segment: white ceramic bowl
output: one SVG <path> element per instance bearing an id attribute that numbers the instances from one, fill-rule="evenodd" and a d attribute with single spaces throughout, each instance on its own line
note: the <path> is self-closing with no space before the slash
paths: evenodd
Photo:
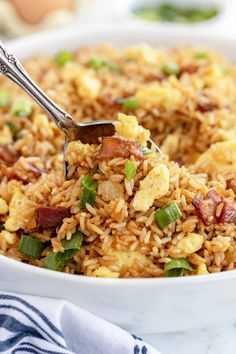
<path id="1" fill-rule="evenodd" d="M 211 275 L 176 278 L 146 279 L 102 279 L 62 273 L 39 268 L 28 265 L 0 256 L 0 290 L 31 294 L 66 299 L 100 316 L 136 333 L 150 333 L 188 329 L 224 322 L 235 319 L 236 313 L 236 271 L 230 271 Z M 75 28 L 38 34 L 30 37 L 17 40 L 8 45 L 11 51 L 22 58 L 39 53 L 54 53 L 61 49 L 74 49 L 82 45 L 96 45 L 100 43 L 107 42 L 120 46 L 129 45 L 145 42 L 155 46 L 162 45 L 179 45 L 184 43 L 195 44 L 201 43 L 214 46 L 228 54 L 234 60 L 236 56 L 235 41 L 229 38 L 223 38 L 218 35 L 213 37 L 208 37 L 196 33 L 195 35 L 179 31 L 169 31 L 145 27 L 137 28 L 124 25 L 120 28 L 92 27 Z"/>

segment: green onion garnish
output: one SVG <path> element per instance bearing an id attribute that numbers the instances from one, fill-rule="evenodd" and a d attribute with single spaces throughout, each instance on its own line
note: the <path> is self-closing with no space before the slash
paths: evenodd
<path id="1" fill-rule="evenodd" d="M 146 147 L 142 147 L 141 150 L 144 156 L 145 155 L 149 155 L 153 153 L 154 152 L 156 151 L 150 149 Z"/>
<path id="2" fill-rule="evenodd" d="M 62 51 L 58 53 L 55 58 L 55 63 L 59 66 L 63 66 L 68 62 L 69 62 L 73 61 L 74 57 L 72 53 L 68 51 Z"/>
<path id="3" fill-rule="evenodd" d="M 25 117 L 29 117 L 31 114 L 33 109 L 32 104 L 31 102 L 25 99 L 20 99 L 14 102 L 12 109 L 12 113 L 16 116 Z"/>
<path id="4" fill-rule="evenodd" d="M 22 253 L 26 255 L 34 258 L 39 259 L 41 256 L 42 251 L 46 248 L 45 244 L 34 238 L 30 236 L 26 235 L 22 235 L 20 241 L 18 250 Z"/>
<path id="5" fill-rule="evenodd" d="M 122 104 L 123 108 L 128 109 L 134 110 L 138 108 L 139 108 L 139 102 L 137 98 L 135 97 L 130 97 L 128 98 L 124 98 L 119 100 L 120 103 Z"/>
<path id="6" fill-rule="evenodd" d="M 162 208 L 155 213 L 155 215 L 156 221 L 161 229 L 165 228 L 167 226 L 173 222 L 178 219 L 182 216 L 182 214 L 178 206 L 175 202 L 170 202 L 163 208 Z"/>
<path id="7" fill-rule="evenodd" d="M 76 250 L 70 250 L 63 252 L 64 253 L 60 252 L 56 253 L 52 252 L 44 259 L 44 268 L 45 268 L 57 271 L 62 271 L 67 262 L 71 260 L 77 252 Z"/>
<path id="8" fill-rule="evenodd" d="M 62 244 L 65 250 L 73 250 L 71 249 L 79 250 L 81 248 L 83 237 L 84 236 L 81 232 L 77 231 L 72 235 L 70 240 L 65 239 L 65 240 L 62 241 Z"/>
<path id="9" fill-rule="evenodd" d="M 89 175 L 87 175 L 82 179 L 81 183 L 83 186 L 84 187 L 82 193 L 80 201 L 80 208 L 85 208 L 86 203 L 90 204 L 92 206 L 94 205 L 96 197 L 96 191 L 98 184 L 95 180 L 94 182 Z"/>
<path id="10" fill-rule="evenodd" d="M 125 164 L 125 175 L 127 180 L 130 181 L 133 179 L 136 173 L 137 167 L 131 160 L 128 160 Z"/>
<path id="11" fill-rule="evenodd" d="M 114 72 L 118 71 L 118 67 L 113 63 L 109 61 L 102 59 L 96 58 L 92 58 L 89 62 L 89 66 L 96 71 L 98 71 L 104 68 L 106 68 Z"/>
<path id="12" fill-rule="evenodd" d="M 90 176 L 91 175 L 87 175 L 81 180 L 81 184 L 86 188 L 92 190 L 96 190 L 98 186 L 98 182 L 92 180 Z"/>
<path id="13" fill-rule="evenodd" d="M 13 136 L 13 140 L 16 141 L 22 138 L 22 133 L 18 131 L 19 132 L 15 132 L 17 133 Z"/>
<path id="14" fill-rule="evenodd" d="M 15 133 L 17 130 L 16 126 L 10 121 L 5 121 L 5 123 L 9 128 L 12 133 Z"/>
<path id="15" fill-rule="evenodd" d="M 5 108 L 9 105 L 10 101 L 10 95 L 9 91 L 8 91 L 5 89 L 0 89 L 0 108 Z"/>
<path id="16" fill-rule="evenodd" d="M 164 272 L 167 277 L 183 276 L 184 274 L 184 269 L 192 271 L 194 270 L 190 263 L 185 259 L 184 258 L 176 259 L 172 258 L 169 262 L 165 263 L 164 268 Z"/>
<path id="17" fill-rule="evenodd" d="M 196 52 L 195 54 L 195 58 L 198 59 L 207 59 L 209 57 L 209 53 L 207 52 Z"/>
<path id="18" fill-rule="evenodd" d="M 174 63 L 170 63 L 165 65 L 162 67 L 162 72 L 166 75 L 168 76 L 173 75 L 178 76 L 180 72 L 180 68 L 178 64 Z"/>
<path id="19" fill-rule="evenodd" d="M 64 252 L 57 252 L 59 253 L 51 252 L 44 260 L 44 266 L 45 268 L 57 271 L 62 271 L 67 262 L 70 261 L 81 248 L 83 238 L 83 234 L 82 233 L 78 231 L 73 234 L 70 240 L 64 240 L 63 239 L 62 244 L 65 250 Z"/>

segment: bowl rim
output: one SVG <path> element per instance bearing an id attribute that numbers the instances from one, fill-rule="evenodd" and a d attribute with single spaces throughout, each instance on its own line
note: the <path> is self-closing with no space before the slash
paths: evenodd
<path id="1" fill-rule="evenodd" d="M 52 42 L 54 38 L 58 38 L 59 34 L 63 44 L 63 39 L 68 38 L 68 36 L 78 34 L 85 34 L 90 35 L 94 33 L 99 34 L 108 32 L 119 36 L 125 35 L 126 31 L 130 31 L 134 34 L 138 32 L 148 35 L 165 35 L 174 37 L 182 42 L 191 40 L 193 35 L 197 41 L 202 41 L 204 45 L 209 45 L 214 47 L 217 42 L 225 43 L 231 46 L 236 43 L 235 39 L 227 34 L 222 33 L 205 33 L 199 29 L 186 32 L 186 29 L 181 28 L 175 29 L 174 34 L 172 28 L 159 28 L 154 25 L 139 25 L 131 23 L 125 23 L 120 27 L 113 24 L 97 24 L 89 25 L 85 24 L 78 26 L 70 26 L 65 28 L 49 30 L 8 41 L 8 48 L 14 52 L 14 47 L 19 50 L 22 44 L 26 46 L 38 39 L 42 41 L 42 38 L 46 38 L 46 42 Z M 0 254 L 0 265 L 3 264 L 11 269 L 16 269 L 25 273 L 31 273 L 32 275 L 44 277 L 57 280 L 62 280 L 67 282 L 80 283 L 91 285 L 110 287 L 115 287 L 123 285 L 135 287 L 146 286 L 164 286 L 200 284 L 236 278 L 236 270 L 230 270 L 217 273 L 209 273 L 211 274 L 168 278 L 164 277 L 156 278 L 101 278 L 55 271 L 47 269 L 24 263 L 6 256 Z"/>

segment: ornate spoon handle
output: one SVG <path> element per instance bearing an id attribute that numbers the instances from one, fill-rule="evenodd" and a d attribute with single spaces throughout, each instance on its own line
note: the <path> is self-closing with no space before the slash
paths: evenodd
<path id="1" fill-rule="evenodd" d="M 30 77 L 21 64 L 17 58 L 11 54 L 9 54 L 7 50 L 0 40 L 0 73 L 6 76 L 14 82 L 19 86 L 35 100 L 40 106 L 52 119 L 57 126 L 67 135 L 69 134 L 70 130 L 74 127 L 74 123 L 71 117 L 63 110 L 59 107 L 42 91 Z"/>

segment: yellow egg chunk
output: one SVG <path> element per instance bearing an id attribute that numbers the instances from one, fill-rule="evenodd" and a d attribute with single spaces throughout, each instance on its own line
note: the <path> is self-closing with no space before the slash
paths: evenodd
<path id="1" fill-rule="evenodd" d="M 122 266 L 131 267 L 134 263 L 135 261 L 139 261 L 143 266 L 152 264 L 151 260 L 146 257 L 146 256 L 134 251 L 127 252 L 123 251 L 115 251 L 112 253 L 117 259 L 117 263 L 120 268 L 124 267 Z"/>
<path id="2" fill-rule="evenodd" d="M 182 96 L 179 90 L 176 89 L 171 87 L 166 87 L 161 84 L 151 84 L 147 86 L 143 86 L 138 88 L 135 96 L 143 107 L 150 106 L 154 106 L 158 108 L 159 109 L 172 110 L 170 111 L 175 110 L 179 108 L 182 104 L 183 103 Z"/>
<path id="3" fill-rule="evenodd" d="M 0 132 L 0 144 L 5 144 L 12 143 L 13 139 L 11 130 L 10 129 L 6 124 Z"/>
<path id="4" fill-rule="evenodd" d="M 16 231 L 21 228 L 21 221 L 18 216 L 19 206 L 21 203 L 23 196 L 24 196 L 20 188 L 16 188 L 11 199 L 9 206 L 9 216 L 6 221 L 4 225 L 6 230 L 9 231 Z"/>
<path id="5" fill-rule="evenodd" d="M 133 206 L 136 211 L 140 211 L 147 212 L 153 204 L 155 200 L 163 196 L 168 193 L 169 189 L 169 182 L 170 176 L 168 168 L 163 164 L 159 164 L 158 166 L 154 167 L 140 183 L 140 189 L 136 193 L 132 203 Z"/>
<path id="6" fill-rule="evenodd" d="M 118 114 L 118 121 L 115 122 L 116 135 L 120 136 L 128 140 L 135 141 L 139 143 L 144 146 L 146 146 L 147 142 L 147 141 L 150 137 L 150 131 L 147 131 L 149 130 L 143 128 L 138 122 L 137 118 L 134 116 L 129 116 L 125 114 L 119 113 Z"/>
<path id="7" fill-rule="evenodd" d="M 197 268 L 197 275 L 202 275 L 210 273 L 208 272 L 206 264 L 202 263 L 203 264 L 199 264 Z"/>
<path id="8" fill-rule="evenodd" d="M 7 213 L 9 209 L 7 204 L 5 200 L 2 198 L 0 198 L 0 215 L 6 214 Z"/>
<path id="9" fill-rule="evenodd" d="M 123 54 L 124 52 L 125 57 L 139 61 L 144 62 L 151 65 L 156 63 L 158 58 L 157 53 L 155 49 L 146 44 L 139 44 L 141 45 L 136 45 L 128 48 L 124 50 Z"/>
<path id="10" fill-rule="evenodd" d="M 209 149 L 204 152 L 197 160 L 194 165 L 196 168 L 208 173 L 226 173 L 236 171 L 236 140 L 231 140 L 233 141 L 228 141 L 216 143 L 211 145 Z"/>
<path id="11" fill-rule="evenodd" d="M 176 247 L 180 250 L 187 255 L 190 255 L 198 251 L 202 247 L 204 240 L 203 236 L 199 234 L 195 233 L 189 233 L 189 234 L 178 241 Z"/>
<path id="12" fill-rule="evenodd" d="M 104 266 L 101 266 L 99 267 L 92 272 L 92 276 L 96 277 L 109 278 L 119 278 L 119 274 L 118 272 L 114 272 L 112 271 L 108 268 Z"/>

